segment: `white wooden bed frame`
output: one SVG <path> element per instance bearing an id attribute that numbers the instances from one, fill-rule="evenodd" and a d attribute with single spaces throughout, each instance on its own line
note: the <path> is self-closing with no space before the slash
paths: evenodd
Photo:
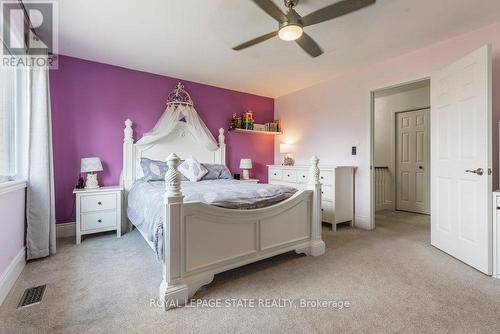
<path id="1" fill-rule="evenodd" d="M 299 253 L 315 256 L 324 255 L 325 247 L 321 234 L 321 185 L 319 180 L 318 157 L 312 157 L 308 190 L 299 191 L 290 198 L 274 205 L 260 209 L 248 210 L 225 209 L 197 202 L 184 203 L 181 187 L 180 174 L 177 168 L 180 160 L 191 155 L 201 162 L 225 164 L 225 144 L 224 129 L 219 130 L 219 148 L 212 152 L 196 142 L 185 122 L 179 121 L 174 132 L 162 139 L 147 146 L 134 145 L 132 121 L 128 119 L 125 123 L 123 151 L 123 163 L 122 182 L 126 195 L 136 179 L 140 158 L 145 157 L 157 160 L 166 159 L 169 169 L 166 176 L 164 231 L 164 248 L 163 277 L 160 287 L 160 299 L 165 309 L 184 304 L 201 286 L 211 283 L 215 274 L 293 250 Z"/>

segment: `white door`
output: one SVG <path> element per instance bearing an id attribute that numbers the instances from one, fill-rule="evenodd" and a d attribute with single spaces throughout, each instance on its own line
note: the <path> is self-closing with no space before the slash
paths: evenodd
<path id="1" fill-rule="evenodd" d="M 490 174 L 492 145 L 491 128 L 491 46 L 484 46 L 431 76 L 431 244 L 484 273 L 492 275 L 492 210 L 491 206 L 492 178 Z"/>
<path id="2" fill-rule="evenodd" d="M 409 211 L 419 213 L 430 214 L 430 172 L 429 168 L 430 154 L 430 121 L 429 109 L 415 111 L 401 112 L 396 114 L 396 129 L 397 133 L 396 140 L 396 195 L 397 199 L 396 206 L 397 210 Z"/>

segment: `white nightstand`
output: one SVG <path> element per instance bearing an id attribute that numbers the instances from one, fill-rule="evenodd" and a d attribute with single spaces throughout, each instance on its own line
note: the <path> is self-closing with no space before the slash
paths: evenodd
<path id="1" fill-rule="evenodd" d="M 259 181 L 259 179 L 241 179 L 238 181 L 253 183 L 258 183 Z"/>
<path id="2" fill-rule="evenodd" d="M 99 187 L 101 188 L 87 190 L 83 189 L 75 189 L 72 193 L 76 194 L 76 243 L 80 244 L 82 235 L 114 230 L 116 230 L 117 237 L 121 237 L 122 215 L 122 197 L 123 188 L 119 187 Z"/>

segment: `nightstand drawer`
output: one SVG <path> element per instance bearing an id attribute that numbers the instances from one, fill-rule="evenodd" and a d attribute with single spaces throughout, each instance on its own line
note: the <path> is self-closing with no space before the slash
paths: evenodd
<path id="1" fill-rule="evenodd" d="M 116 212 L 97 212 L 95 213 L 89 213 L 81 215 L 81 230 L 83 231 L 96 229 L 110 227 L 117 227 L 117 216 Z"/>
<path id="2" fill-rule="evenodd" d="M 99 195 L 93 194 L 95 195 L 83 196 L 81 198 L 81 212 L 85 213 L 86 212 L 90 212 L 110 210 L 115 210 L 117 206 L 117 199 L 116 194 L 97 194 Z"/>

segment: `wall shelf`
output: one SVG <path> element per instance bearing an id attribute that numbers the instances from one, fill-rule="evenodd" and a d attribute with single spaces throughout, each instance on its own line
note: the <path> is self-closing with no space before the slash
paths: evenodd
<path id="1" fill-rule="evenodd" d="M 283 133 L 281 132 L 268 131 L 252 130 L 246 129 L 242 129 L 236 128 L 238 129 L 229 129 L 230 132 L 249 133 L 267 134 L 272 135 L 280 135 Z"/>

